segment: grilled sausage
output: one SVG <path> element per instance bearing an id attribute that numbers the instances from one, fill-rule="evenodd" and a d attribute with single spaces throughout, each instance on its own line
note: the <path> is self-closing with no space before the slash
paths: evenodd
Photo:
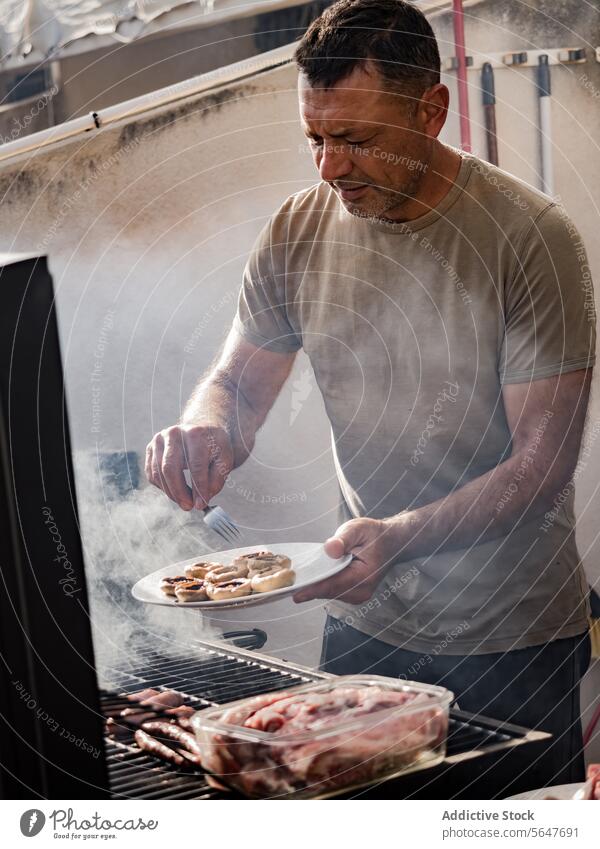
<path id="1" fill-rule="evenodd" d="M 158 710 L 163 710 L 169 708 L 175 708 L 181 706 L 186 699 L 181 694 L 167 690 L 155 695 L 153 695 L 140 701 L 140 706 L 151 708 Z"/>
<path id="2" fill-rule="evenodd" d="M 180 727 L 176 724 L 163 721 L 148 721 L 143 724 L 143 730 L 155 735 L 169 739 L 178 743 L 195 755 L 201 755 L 201 750 L 194 736 Z"/>
<path id="3" fill-rule="evenodd" d="M 144 751 L 170 763 L 175 766 L 181 767 L 186 762 L 184 757 L 157 740 L 139 728 L 135 733 L 135 739 L 139 747 Z"/>
<path id="4" fill-rule="evenodd" d="M 106 724 L 106 732 L 112 737 L 116 739 L 123 739 L 128 737 L 132 734 L 132 729 L 131 727 L 120 723 L 112 717 L 108 717 Z"/>
<path id="5" fill-rule="evenodd" d="M 146 688 L 146 689 L 126 695 L 127 701 L 140 702 L 153 696 L 159 695 L 159 691 L 155 689 L 150 688 Z"/>
<path id="6" fill-rule="evenodd" d="M 146 721 L 156 718 L 156 713 L 152 711 L 142 711 L 138 709 L 128 708 L 124 710 L 116 717 L 117 721 L 121 720 L 128 725 L 135 728 L 139 727 Z"/>
<path id="7" fill-rule="evenodd" d="M 183 748 L 177 749 L 177 753 L 181 755 L 186 761 L 189 761 L 191 766 L 196 767 L 200 767 L 202 766 L 200 758 L 198 755 L 194 754 L 188 750 Z"/>
<path id="8" fill-rule="evenodd" d="M 164 715 L 175 718 L 179 721 L 184 718 L 188 718 L 192 716 L 196 711 L 196 709 L 190 706 L 182 705 L 175 708 L 171 708 L 164 711 Z"/>

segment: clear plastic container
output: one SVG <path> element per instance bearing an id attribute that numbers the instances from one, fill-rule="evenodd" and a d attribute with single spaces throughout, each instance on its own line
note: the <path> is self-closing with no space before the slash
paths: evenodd
<path id="1" fill-rule="evenodd" d="M 379 676 L 340 676 L 199 711 L 192 718 L 204 768 L 222 783 L 254 798 L 323 798 L 439 763 L 445 756 L 449 709 L 453 694 L 445 688 Z"/>

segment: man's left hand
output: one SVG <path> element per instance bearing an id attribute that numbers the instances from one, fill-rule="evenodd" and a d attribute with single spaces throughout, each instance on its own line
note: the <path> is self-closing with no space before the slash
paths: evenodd
<path id="1" fill-rule="evenodd" d="M 353 604 L 360 604 L 370 599 L 394 558 L 393 531 L 391 524 L 381 520 L 366 518 L 357 518 L 349 521 L 340 526 L 334 536 L 325 541 L 325 551 L 332 558 L 340 558 L 347 554 L 353 554 L 353 559 L 347 567 L 332 577 L 321 581 L 298 591 L 293 597 L 295 602 L 299 603 L 318 598 L 335 598 Z"/>

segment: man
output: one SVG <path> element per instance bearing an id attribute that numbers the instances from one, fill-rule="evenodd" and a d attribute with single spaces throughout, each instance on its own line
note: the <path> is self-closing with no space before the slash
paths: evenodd
<path id="1" fill-rule="evenodd" d="M 300 113 L 321 182 L 288 198 L 263 229 L 246 266 L 236 319 L 217 364 L 197 387 L 179 424 L 156 435 L 147 450 L 147 476 L 184 509 L 203 508 L 221 488 L 228 473 L 244 461 L 302 346 L 310 358 L 331 424 L 344 521 L 326 545 L 331 556 L 353 553 L 352 563 L 335 577 L 298 592 L 295 600 L 331 599 L 322 652 L 322 666 L 333 673 L 368 672 L 443 684 L 455 692 L 462 708 L 554 733 L 549 753 L 535 763 L 529 783 L 541 785 L 582 778 L 579 681 L 589 662 L 586 585 L 574 539 L 572 480 L 586 412 L 596 339 L 588 289 L 581 283 L 585 252 L 572 222 L 551 199 L 471 155 L 463 155 L 438 141 L 448 110 L 448 89 L 440 83 L 440 59 L 433 31 L 418 9 L 399 0 L 340 0 L 311 25 L 297 49 Z M 185 484 L 183 468 L 191 469 L 193 492 Z"/>

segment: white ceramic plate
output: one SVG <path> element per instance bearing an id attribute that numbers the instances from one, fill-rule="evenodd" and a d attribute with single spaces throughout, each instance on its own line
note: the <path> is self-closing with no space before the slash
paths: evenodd
<path id="1" fill-rule="evenodd" d="M 576 792 L 583 787 L 583 783 L 574 783 L 572 784 L 558 785 L 526 792 L 508 797 L 511 800 L 542 800 L 548 796 L 561 800 L 571 800 Z"/>
<path id="2" fill-rule="evenodd" d="M 332 559 L 325 553 L 322 543 L 287 543 L 259 546 L 255 545 L 224 551 L 199 553 L 196 557 L 175 563 L 160 569 L 143 578 L 134 585 L 132 593 L 137 600 L 147 603 L 186 609 L 195 608 L 206 610 L 212 610 L 255 605 L 291 594 L 302 588 L 334 575 L 346 567 L 353 557 L 348 555 L 340 559 Z M 292 559 L 292 567 L 296 573 L 296 583 L 292 586 L 279 589 L 266 593 L 255 593 L 251 595 L 226 601 L 211 601 L 180 603 L 173 597 L 166 596 L 159 588 L 162 577 L 184 574 L 185 567 L 202 560 L 225 564 L 230 562 L 238 555 L 256 551 L 263 548 L 277 554 L 285 554 Z"/>

